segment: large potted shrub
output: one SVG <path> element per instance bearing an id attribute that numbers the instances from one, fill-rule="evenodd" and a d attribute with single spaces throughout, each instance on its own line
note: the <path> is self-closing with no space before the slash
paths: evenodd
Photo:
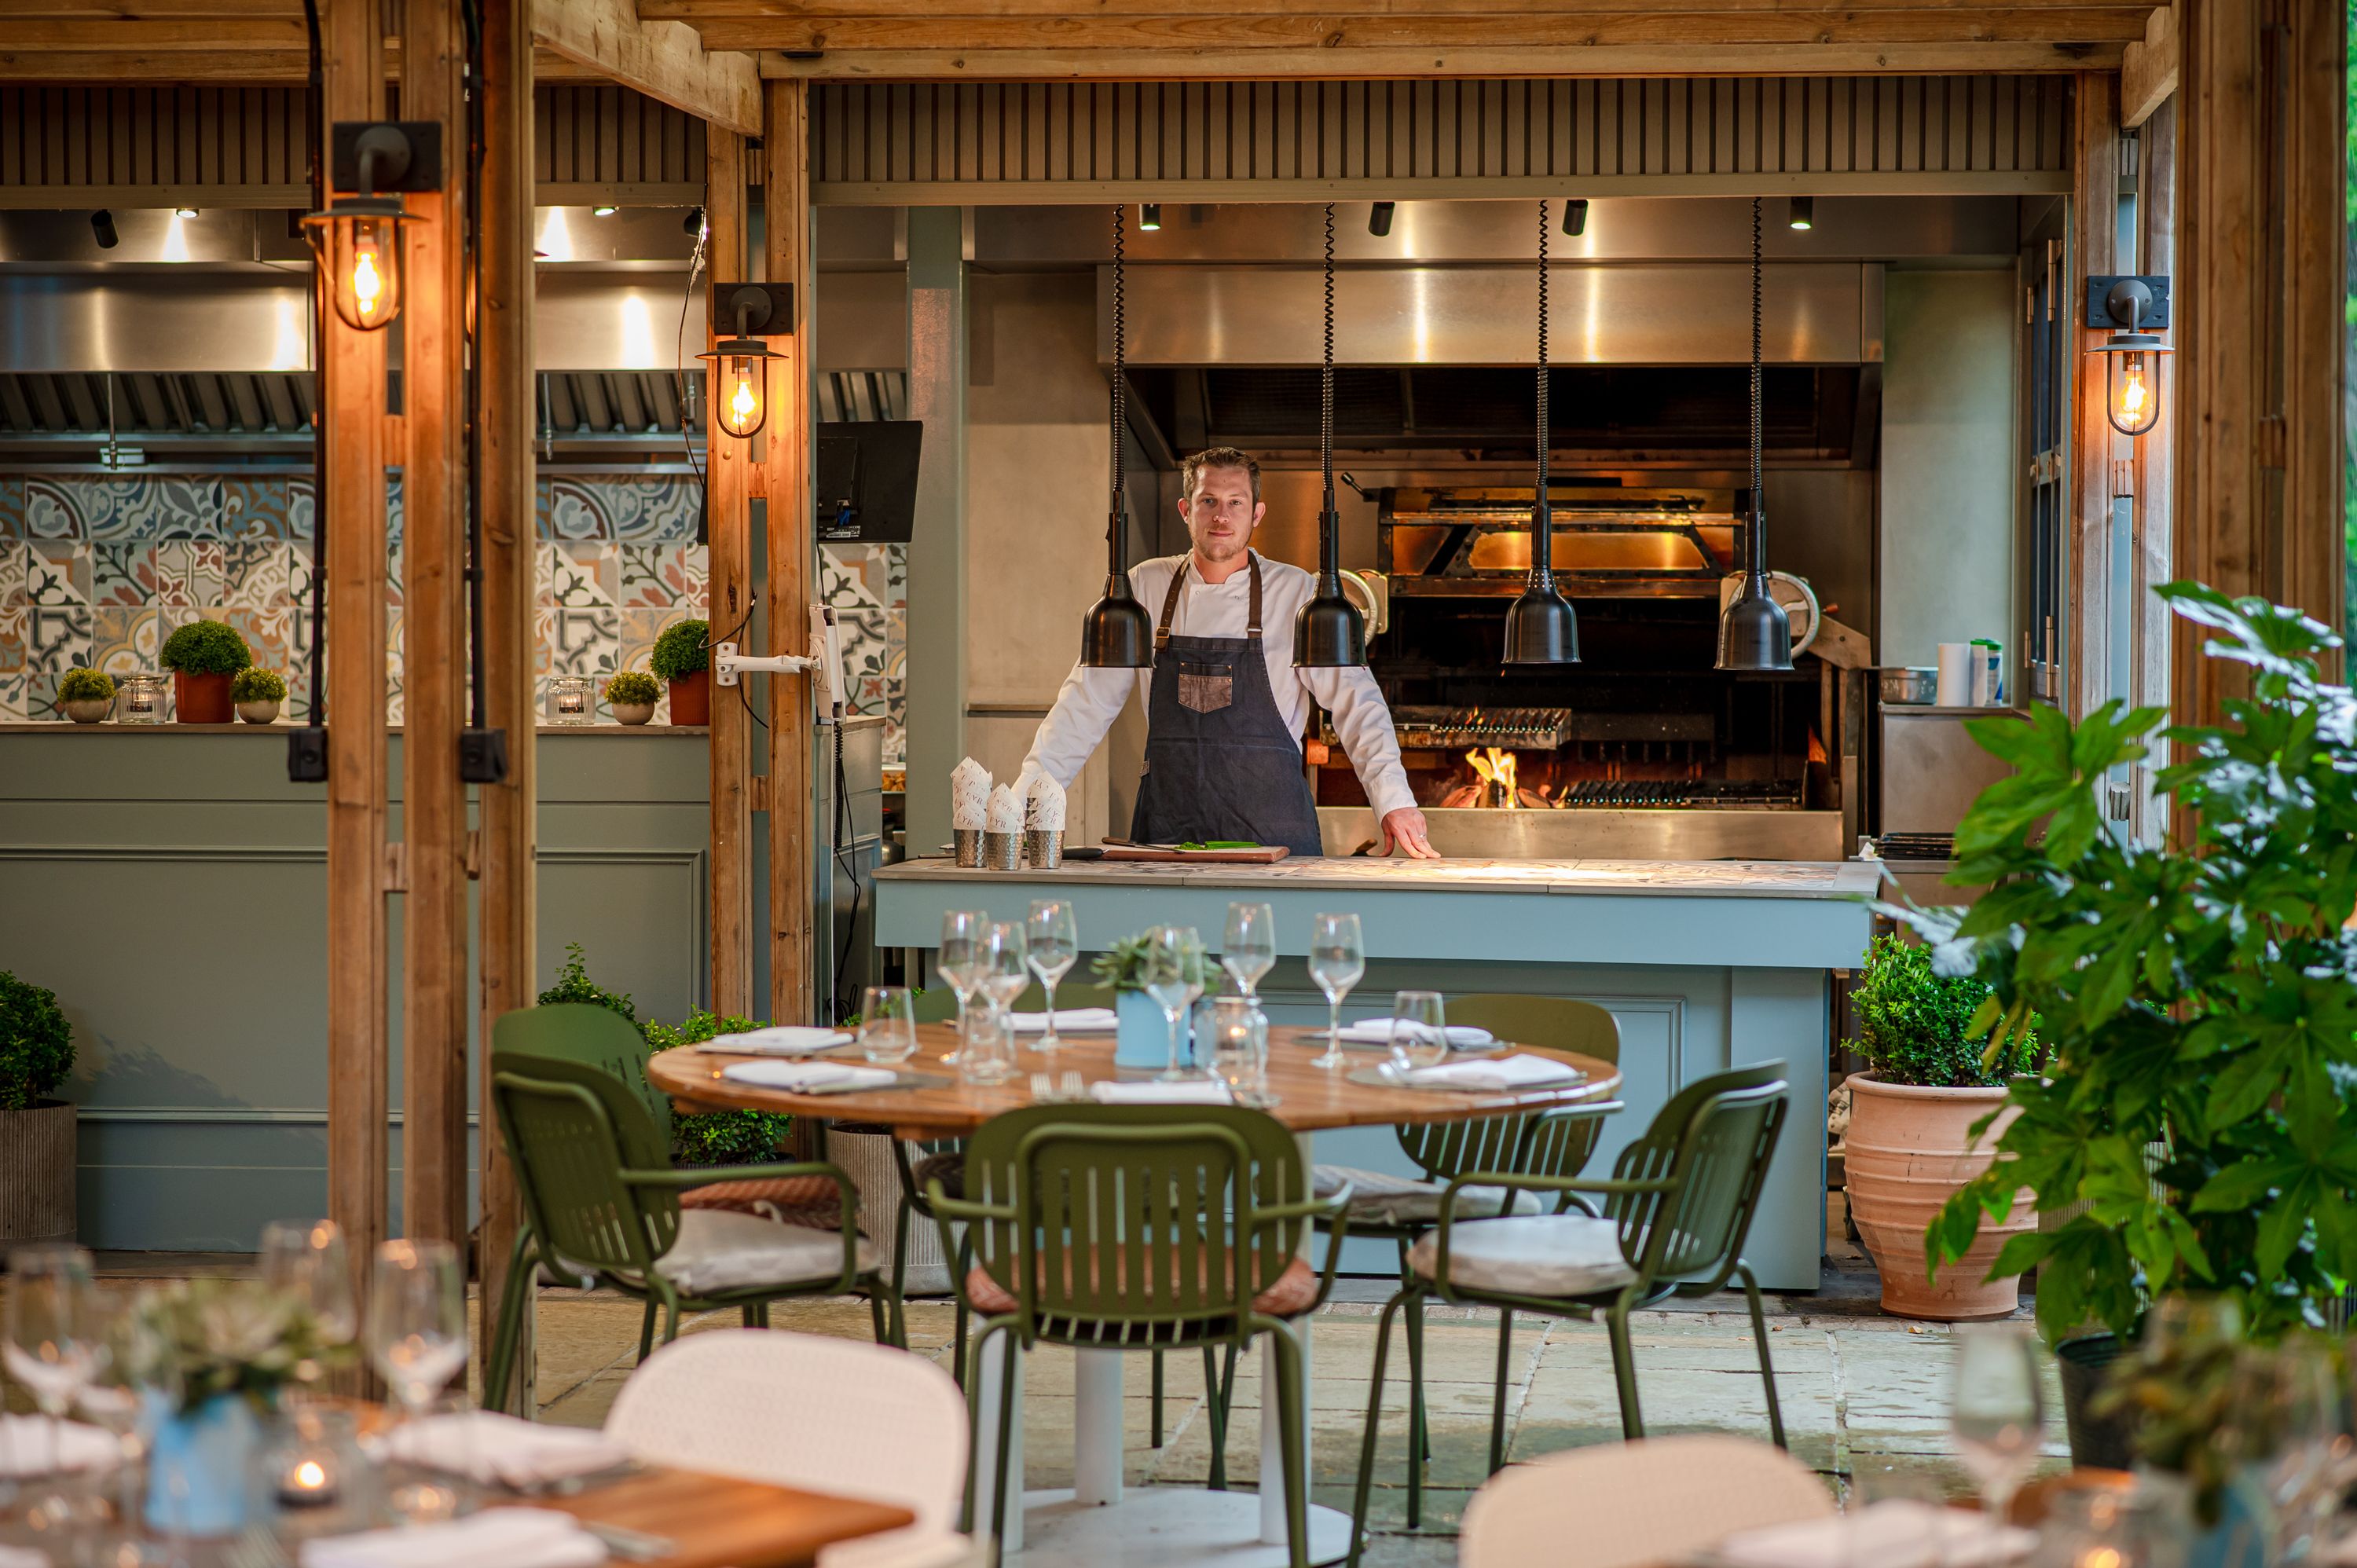
<path id="1" fill-rule="evenodd" d="M 655 675 L 669 683 L 671 722 L 676 725 L 705 725 L 710 722 L 708 625 L 705 619 L 690 618 L 671 623 L 658 637 L 650 654 L 650 666 Z"/>
<path id="2" fill-rule="evenodd" d="M 70 1240 L 76 1234 L 77 1117 L 73 1104 L 51 1097 L 70 1073 L 75 1058 L 70 1027 L 52 992 L 23 981 L 11 972 L 0 972 L 0 1248 L 21 1242 Z"/>
<path id="3" fill-rule="evenodd" d="M 2039 1268 L 2038 1321 L 2054 1337 L 2099 1324 L 2113 1342 L 2080 1337 L 2063 1347 L 2066 1403 L 2092 1382 L 2084 1364 L 2134 1339 L 2152 1297 L 2174 1289 L 2227 1296 L 2261 1341 L 2314 1321 L 2357 1273 L 2357 937 L 2346 929 L 2357 902 L 2357 700 L 2319 678 L 2317 661 L 2341 639 L 2300 612 L 2182 583 L 2159 590 L 2179 615 L 2208 630 L 2207 657 L 2231 666 L 2222 725 L 2166 730 L 2176 760 L 2157 775 L 2162 800 L 2181 820 L 2165 844 L 2138 844 L 2107 832 L 2102 804 L 2115 769 L 2145 757 L 2163 713 L 2108 703 L 2074 726 L 2055 710 L 1971 725 L 1977 742 L 2017 769 L 1984 792 L 1958 827 L 1953 883 L 1991 885 L 1971 909 L 1895 910 L 1936 945 L 1943 972 L 1975 974 L 1992 988 L 1972 1024 L 1994 1058 L 2036 1026 L 2053 1054 L 2043 1075 L 2014 1079 L 1996 1162 L 1953 1197 L 1926 1240 L 1932 1265 L 1960 1268 L 1986 1222 L 2007 1220 L 2026 1188 L 2041 1214 L 2086 1205 L 2054 1229 L 2012 1236 L 1987 1272 Z"/>
<path id="4" fill-rule="evenodd" d="M 158 661 L 174 674 L 177 721 L 192 724 L 226 724 L 231 722 L 233 677 L 253 663 L 249 647 L 234 628 L 221 621 L 199 619 L 179 626 L 164 643 Z"/>
<path id="5" fill-rule="evenodd" d="M 2037 1226 L 2027 1204 L 2002 1222 L 1986 1222 L 1958 1265 L 1932 1274 L 1924 1264 L 1925 1235 L 1956 1191 L 1986 1170 L 1996 1155 L 1997 1137 L 2016 1112 L 2006 1107 L 2009 1077 L 2034 1065 L 2035 1043 L 2024 1039 L 1985 1062 L 1981 1043 L 1968 1028 L 1990 988 L 1975 975 L 1939 975 L 1928 949 L 1889 935 L 1873 942 L 1854 999 L 1861 1029 L 1857 1047 L 1869 1069 L 1848 1077 L 1852 1112 L 1844 1145 L 1848 1212 L 1881 1275 L 1883 1310 L 1902 1316 L 1954 1320 L 2007 1316 L 2018 1308 L 2018 1273 L 1993 1275 L 1987 1272 L 2003 1242 Z"/>

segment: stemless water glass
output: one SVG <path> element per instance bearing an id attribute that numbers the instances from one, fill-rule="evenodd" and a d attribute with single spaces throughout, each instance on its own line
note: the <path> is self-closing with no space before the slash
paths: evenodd
<path id="1" fill-rule="evenodd" d="M 968 1031 L 968 1012 L 981 979 L 981 941 L 989 926 L 989 917 L 982 910 L 950 911 L 943 915 L 941 940 L 935 958 L 935 969 L 950 985 L 958 1004 L 957 1027 L 962 1048 Z M 946 1064 L 954 1064 L 959 1058 L 955 1049 L 941 1058 Z"/>
<path id="2" fill-rule="evenodd" d="M 379 1246 L 374 1262 L 368 1316 L 368 1349 L 408 1421 L 420 1420 L 431 1410 L 444 1386 L 465 1367 L 468 1354 L 463 1270 L 457 1250 L 449 1242 L 429 1240 L 395 1240 Z M 395 1513 L 417 1522 L 444 1515 L 455 1507 L 455 1490 L 424 1481 L 394 1488 L 392 1500 Z"/>
<path id="3" fill-rule="evenodd" d="M 1417 1069 L 1437 1065 L 1446 1059 L 1448 1052 L 1443 996 L 1436 991 L 1406 990 L 1395 993 L 1389 1041 L 1391 1075 L 1399 1078 Z"/>
<path id="4" fill-rule="evenodd" d="M 1078 959 L 1077 922 L 1071 903 L 1061 900 L 1038 900 L 1030 905 L 1025 927 L 1028 964 L 1043 987 L 1046 1009 L 1044 1029 L 1035 1047 L 1044 1053 L 1055 1052 L 1063 1043 L 1056 1031 L 1056 989 Z"/>
<path id="5" fill-rule="evenodd" d="M 2328 1486 L 2336 1444 L 2346 1430 L 2337 1377 L 2330 1349 L 2322 1340 L 2297 1333 L 2287 1337 L 2266 1361 L 2265 1374 L 2248 1392 L 2261 1417 L 2258 1425 L 2274 1435 L 2274 1449 L 2257 1467 L 2257 1477 L 2263 1482 L 2273 1523 L 2273 1562 L 2287 1563 L 2315 1555 L 2309 1549 L 2329 1507 L 2338 1502 L 2340 1494 Z"/>
<path id="6" fill-rule="evenodd" d="M 1255 997 L 1257 982 L 1274 967 L 1276 956 L 1273 909 L 1270 904 L 1238 902 L 1229 905 L 1222 957 L 1222 966 L 1234 980 L 1239 992 L 1246 998 Z"/>
<path id="7" fill-rule="evenodd" d="M 5 1347 L 0 1347 L 0 1359 L 8 1372 L 29 1391 L 44 1419 L 47 1452 L 41 1470 L 52 1489 L 27 1506 L 27 1519 L 63 1526 L 70 1521 L 74 1507 L 62 1489 L 58 1425 L 98 1369 L 99 1329 L 91 1254 L 77 1246 L 45 1244 L 16 1249 L 9 1255 Z"/>
<path id="8" fill-rule="evenodd" d="M 1308 955 L 1308 973 L 1329 1002 L 1329 1025 L 1327 1051 L 1311 1061 L 1313 1066 L 1331 1069 L 1342 1067 L 1347 1059 L 1341 1045 L 1340 1014 L 1341 1003 L 1365 972 L 1365 956 L 1358 915 L 1324 913 L 1316 916 Z"/>
<path id="9" fill-rule="evenodd" d="M 995 1006 L 979 1010 L 971 1016 L 968 1039 L 959 1054 L 958 1071 L 963 1081 L 982 1085 L 1000 1083 L 1017 1076 L 1012 1027 L 1004 1011 Z"/>
<path id="10" fill-rule="evenodd" d="M 868 986 L 863 992 L 861 1018 L 857 1029 L 857 1040 L 868 1062 L 880 1066 L 892 1066 L 908 1059 L 918 1048 L 912 996 L 908 988 L 899 986 Z"/>
<path id="11" fill-rule="evenodd" d="M 1961 1326 L 1954 1333 L 1950 1428 L 1961 1460 L 1978 1482 L 1985 1508 L 1993 1520 L 2002 1524 L 2009 1501 L 2036 1462 L 2042 1437 L 2045 1411 L 2038 1341 L 2020 1327 L 2001 1324 Z"/>
<path id="12" fill-rule="evenodd" d="M 1210 1008 L 1208 1067 L 1214 1077 L 1227 1083 L 1237 1103 L 1264 1110 L 1279 1103 L 1267 1080 L 1268 1046 L 1267 1022 L 1254 997 L 1223 995 L 1213 999 Z"/>
<path id="13" fill-rule="evenodd" d="M 1182 1080 L 1192 1075 L 1180 1066 L 1178 1048 L 1179 1025 L 1200 985 L 1200 942 L 1191 928 L 1159 926 L 1150 930 L 1143 963 L 1143 988 L 1164 1012 L 1168 1028 L 1168 1057 L 1167 1069 L 1157 1077 L 1163 1081 Z"/>

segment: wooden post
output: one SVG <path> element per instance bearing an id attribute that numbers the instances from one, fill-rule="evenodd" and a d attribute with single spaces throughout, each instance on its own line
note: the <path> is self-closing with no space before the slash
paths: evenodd
<path id="1" fill-rule="evenodd" d="M 812 404 L 812 220 L 808 187 L 808 84 L 798 80 L 768 82 L 768 123 L 765 137 L 765 242 L 768 281 L 791 285 L 794 317 L 791 334 L 770 339 L 781 361 L 771 368 L 772 403 L 765 448 L 767 600 L 770 653 L 802 653 L 808 641 L 806 606 L 813 600 L 813 508 L 811 472 L 814 419 Z M 770 676 L 769 825 L 770 1016 L 779 1021 L 818 1022 L 826 1000 L 813 998 L 813 895 L 811 861 L 813 768 L 828 765 L 813 757 L 812 682 L 805 677 Z"/>
<path id="2" fill-rule="evenodd" d="M 479 433 L 486 723 L 505 733 L 510 764 L 506 782 L 479 788 L 480 843 L 480 1208 L 481 1339 L 490 1342 L 522 1217 L 520 1197 L 492 1108 L 489 1081 L 493 1027 L 500 1015 L 531 1004 L 536 995 L 534 603 L 537 538 L 533 447 L 533 145 L 532 0 L 485 0 L 483 10 L 484 157 L 480 187 L 481 238 L 478 349 L 480 372 Z M 516 1358 L 515 1413 L 533 1412 L 532 1315 L 527 1311 Z"/>
<path id="3" fill-rule="evenodd" d="M 2341 622 L 2341 329 L 2345 24 L 2338 0 L 2189 0 L 2178 6 L 2179 187 L 2175 396 L 2176 437 L 2176 564 L 2180 574 L 2224 591 L 2296 604 L 2322 620 Z M 2173 705 L 2180 722 L 2216 723 L 2222 700 L 2245 684 L 2226 663 L 2202 657 L 2203 631 L 2179 622 L 2174 636 Z"/>
<path id="4" fill-rule="evenodd" d="M 711 1007 L 723 1016 L 751 1015 L 753 913 L 749 718 L 744 696 L 713 685 L 709 740 Z M 749 443 L 729 435 L 720 423 L 717 365 L 706 371 L 708 510 L 708 618 L 712 641 L 731 640 L 748 648 L 746 621 L 750 605 L 749 519 L 755 467 Z M 709 277 L 722 284 L 758 280 L 747 269 L 745 138 L 714 126 L 707 131 L 707 214 Z M 710 321 L 713 341 L 733 334 L 733 323 L 719 320 Z"/>
<path id="5" fill-rule="evenodd" d="M 403 930 L 403 1230 L 407 1237 L 463 1242 L 468 1235 L 467 800 L 458 763 L 459 733 L 467 717 L 465 278 L 466 173 L 465 42 L 456 0 L 406 0 L 402 37 L 402 114 L 442 125 L 444 189 L 406 199 L 424 221 L 404 226 L 406 297 L 401 318 L 404 355 L 404 654 L 403 854 L 406 875 Z"/>
<path id="6" fill-rule="evenodd" d="M 329 759 L 328 789 L 328 1209 L 347 1239 L 358 1289 L 364 1290 L 374 1250 L 386 1235 L 388 1181 L 388 1024 L 386 616 L 384 412 L 385 336 L 351 329 L 323 309 L 319 381 L 329 438 L 314 502 L 328 564 L 314 589 L 327 593 L 326 687 Z M 335 121 L 381 119 L 384 110 L 383 31 L 377 0 L 328 0 L 323 8 L 323 136 Z"/>
<path id="7" fill-rule="evenodd" d="M 2086 327 L 2078 288 L 2057 308 L 2070 307 L 2072 328 L 2058 338 L 2077 349 L 2069 373 L 2074 402 L 2069 519 L 2069 600 L 2065 662 L 2071 677 L 2065 704 L 2073 716 L 2083 716 L 2114 694 L 2125 694 L 2126 672 L 2112 670 L 2112 596 L 2113 476 L 2115 460 L 2127 456 L 2127 440 L 2111 429 L 2105 406 L 2105 364 L 2092 351 L 2106 334 Z M 2080 72 L 2075 86 L 2075 143 L 2071 232 L 2075 252 L 2074 279 L 2117 272 L 2120 145 L 2115 73 Z"/>

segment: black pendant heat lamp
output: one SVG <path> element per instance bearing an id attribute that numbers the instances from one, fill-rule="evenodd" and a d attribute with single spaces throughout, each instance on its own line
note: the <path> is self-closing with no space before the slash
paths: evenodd
<path id="1" fill-rule="evenodd" d="M 1298 668 L 1362 667 L 1367 660 L 1364 616 L 1343 593 L 1340 571 L 1340 521 L 1335 501 L 1333 463 L 1334 381 L 1334 209 L 1329 202 L 1324 212 L 1324 327 L 1321 381 L 1321 451 L 1323 495 L 1319 523 L 1320 560 L 1314 595 L 1297 614 L 1293 663 Z"/>
<path id="2" fill-rule="evenodd" d="M 1731 671 L 1774 671 L 1792 670 L 1791 629 L 1787 614 L 1771 595 L 1764 556 L 1764 510 L 1761 496 L 1762 447 L 1761 315 L 1761 199 L 1752 201 L 1750 421 L 1750 511 L 1746 542 L 1744 579 L 1738 595 L 1721 610 L 1716 668 Z"/>
<path id="3" fill-rule="evenodd" d="M 1564 664 L 1579 661 L 1577 617 L 1572 606 L 1558 589 L 1552 569 L 1552 533 L 1549 484 L 1548 242 L 1548 208 L 1543 199 L 1539 205 L 1538 244 L 1538 317 L 1536 405 L 1536 478 L 1530 534 L 1531 563 L 1525 587 L 1507 611 L 1501 662 L 1509 666 Z"/>
<path id="4" fill-rule="evenodd" d="M 1127 574 L 1125 542 L 1125 216 L 1123 205 L 1114 205 L 1114 369 L 1111 408 L 1111 500 L 1108 521 L 1108 577 L 1104 595 L 1085 615 L 1081 665 L 1092 668 L 1146 668 L 1152 664 L 1153 625 L 1148 611 L 1133 595 Z"/>

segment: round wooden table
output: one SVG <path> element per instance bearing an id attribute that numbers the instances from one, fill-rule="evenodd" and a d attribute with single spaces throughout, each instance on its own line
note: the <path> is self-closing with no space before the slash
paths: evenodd
<path id="1" fill-rule="evenodd" d="M 1074 1431 L 1075 1487 L 1022 1492 L 1020 1507 L 1011 1501 L 1001 1548 L 1024 1568 L 1178 1568 L 1186 1564 L 1218 1564 L 1222 1568 L 1281 1568 L 1288 1560 L 1275 1400 L 1264 1400 L 1259 1495 L 1157 1486 L 1123 1494 L 1122 1353 L 1076 1351 Z M 952 1026 L 926 1025 L 902 1074 L 937 1081 L 861 1092 L 811 1096 L 732 1082 L 722 1072 L 747 1056 L 683 1047 L 660 1053 L 649 1061 L 649 1079 L 684 1111 L 746 1108 L 887 1125 L 905 1139 L 969 1134 L 992 1116 L 1031 1104 L 1030 1074 L 1078 1071 L 1085 1082 L 1151 1073 L 1116 1073 L 1111 1033 L 1071 1036 L 1052 1055 L 1019 1044 L 1014 1078 L 990 1087 L 965 1083 L 939 1058 L 957 1045 Z M 1388 1059 L 1383 1049 L 1346 1049 L 1346 1066 L 1330 1069 L 1310 1065 L 1324 1050 L 1323 1030 L 1272 1026 L 1268 1079 L 1277 1101 L 1267 1112 L 1297 1134 L 1308 1166 L 1310 1133 L 1345 1127 L 1458 1121 L 1567 1106 L 1610 1096 L 1621 1080 L 1617 1065 L 1575 1053 L 1516 1045 L 1515 1050 L 1565 1060 L 1587 1075 L 1576 1085 L 1512 1093 L 1422 1090 L 1352 1082 L 1351 1072 Z M 1002 1362 L 995 1356 L 984 1358 L 974 1392 L 984 1407 L 984 1447 L 969 1460 L 985 1477 L 994 1470 L 997 1402 L 1020 1396 L 1020 1369 L 1014 1389 L 1002 1388 Z M 1351 1520 L 1339 1509 L 1309 1507 L 1309 1562 L 1333 1563 L 1349 1552 Z M 1309 1318 L 1294 1326 L 1302 1352 L 1305 1426 L 1310 1407 Z M 847 1046 L 817 1059 L 865 1063 L 857 1048 Z M 1021 1420 L 1017 1420 L 1009 1462 L 1021 1476 Z"/>

